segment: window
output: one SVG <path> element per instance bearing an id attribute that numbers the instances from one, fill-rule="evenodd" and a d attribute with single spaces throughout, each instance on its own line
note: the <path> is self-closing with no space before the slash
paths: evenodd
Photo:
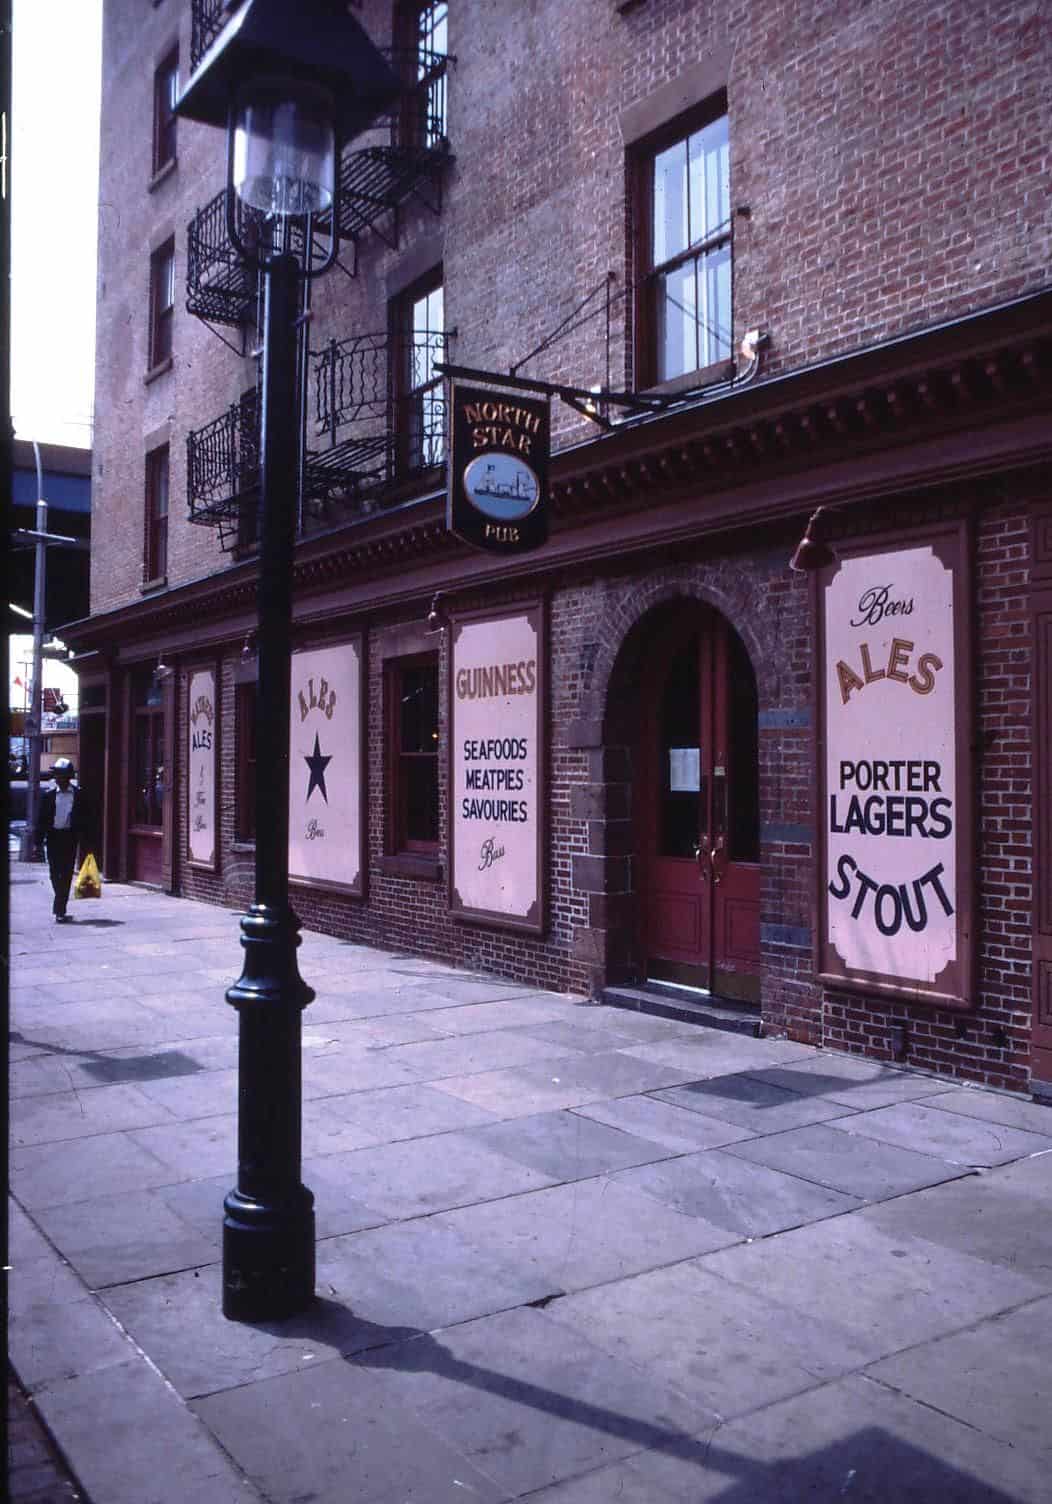
<path id="1" fill-rule="evenodd" d="M 152 255 L 150 266 L 150 318 L 149 367 L 153 369 L 169 359 L 172 353 L 172 327 L 175 299 L 175 249 L 173 238 Z"/>
<path id="2" fill-rule="evenodd" d="M 641 316 L 641 384 L 665 383 L 728 360 L 731 352 L 731 221 L 729 203 L 729 138 L 726 112 L 697 128 L 665 141 L 648 153 L 642 164 L 645 293 Z"/>
<path id="3" fill-rule="evenodd" d="M 256 730 L 257 684 L 253 681 L 237 683 L 235 703 L 236 760 L 235 806 L 235 841 L 252 843 L 255 839 L 256 795 Z"/>
<path id="4" fill-rule="evenodd" d="M 163 821 L 164 775 L 164 714 L 162 690 L 152 669 L 144 669 L 137 673 L 133 682 L 133 718 L 132 763 L 133 795 L 132 822 L 137 828 L 161 829 Z"/>
<path id="5" fill-rule="evenodd" d="M 169 445 L 164 445 L 146 454 L 144 580 L 153 581 L 163 578 L 167 572 L 168 520 L 169 502 Z"/>
<path id="6" fill-rule="evenodd" d="M 448 0 L 426 0 L 408 7 L 404 14 L 403 26 L 409 66 L 408 75 L 409 91 L 403 116 L 402 133 L 405 143 L 422 146 L 429 150 L 443 148 L 447 134 L 447 83 L 446 72 Z"/>
<path id="7" fill-rule="evenodd" d="M 386 668 L 387 736 L 389 805 L 388 846 L 390 852 L 432 856 L 438 851 L 438 658 L 434 654 L 391 661 Z"/>
<path id="8" fill-rule="evenodd" d="M 444 301 L 441 277 L 439 273 L 400 298 L 394 308 L 394 353 L 398 410 L 394 425 L 398 449 L 398 468 L 404 475 L 444 463 L 446 448 L 446 406 L 442 379 L 435 370 L 435 364 L 445 359 Z"/>
<path id="9" fill-rule="evenodd" d="M 178 93 L 178 49 L 173 49 L 156 70 L 154 77 L 153 112 L 153 153 L 152 170 L 155 175 L 176 159 L 176 117 L 174 109 Z"/>

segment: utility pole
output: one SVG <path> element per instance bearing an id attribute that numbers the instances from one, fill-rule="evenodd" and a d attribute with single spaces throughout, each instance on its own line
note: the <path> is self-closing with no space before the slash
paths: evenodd
<path id="1" fill-rule="evenodd" d="M 27 777 L 26 820 L 19 855 L 24 862 L 33 860 L 36 848 L 34 835 L 39 792 L 42 733 L 42 678 L 46 599 L 46 561 L 48 506 L 43 494 L 43 476 L 39 446 L 34 439 L 33 444 L 37 477 L 37 489 L 34 592 L 33 609 L 33 651 L 30 699 L 26 728 L 29 755 Z"/>

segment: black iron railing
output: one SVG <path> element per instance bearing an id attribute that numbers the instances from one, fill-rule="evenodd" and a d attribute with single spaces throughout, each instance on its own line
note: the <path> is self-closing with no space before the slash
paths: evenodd
<path id="1" fill-rule="evenodd" d="M 192 0 L 191 9 L 191 41 L 190 62 L 191 72 L 195 69 L 223 27 L 229 15 L 231 7 L 228 0 Z"/>
<path id="2" fill-rule="evenodd" d="M 210 424 L 187 435 L 187 488 L 191 522 L 218 527 L 223 547 L 249 546 L 257 536 L 260 476 L 260 403 L 258 389 L 252 389 Z"/>
<path id="3" fill-rule="evenodd" d="M 299 516 L 302 530 L 382 507 L 393 493 L 403 498 L 407 487 L 444 462 L 448 440 L 448 415 L 443 381 L 433 373 L 435 363 L 446 358 L 446 335 L 390 338 L 387 334 L 369 334 L 331 342 L 322 350 L 309 352 Z M 190 521 L 218 527 L 224 548 L 247 547 L 254 541 L 259 500 L 259 396 L 254 390 L 207 426 L 188 435 L 187 483 Z"/>

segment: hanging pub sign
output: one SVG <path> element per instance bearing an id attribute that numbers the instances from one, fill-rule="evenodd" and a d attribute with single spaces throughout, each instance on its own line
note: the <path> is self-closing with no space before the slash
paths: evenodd
<path id="1" fill-rule="evenodd" d="M 215 871 L 217 865 L 216 814 L 217 751 L 218 747 L 216 672 L 212 665 L 191 670 L 188 681 L 188 859 L 191 866 Z"/>
<path id="2" fill-rule="evenodd" d="M 825 980 L 873 992 L 906 996 L 953 1009 L 972 1005 L 971 814 L 969 624 L 964 527 L 953 525 L 910 540 L 848 549 L 820 576 L 821 694 L 824 740 L 821 771 L 823 848 L 819 970 Z"/>
<path id="3" fill-rule="evenodd" d="M 460 917 L 538 933 L 543 930 L 545 908 L 542 816 L 545 806 L 545 618 L 543 604 L 534 601 L 502 612 L 470 613 L 453 619 L 450 661 L 450 777 L 451 821 L 450 906 Z"/>
<path id="4" fill-rule="evenodd" d="M 289 878 L 311 886 L 336 888 L 358 895 L 364 894 L 363 747 L 363 644 L 360 636 L 336 645 L 300 650 L 291 655 L 289 798 Z"/>
<path id="5" fill-rule="evenodd" d="M 548 398 L 451 381 L 451 442 L 448 475 L 447 526 L 470 545 L 497 554 L 517 554 L 537 549 L 548 537 L 548 474 L 550 443 L 550 410 Z"/>

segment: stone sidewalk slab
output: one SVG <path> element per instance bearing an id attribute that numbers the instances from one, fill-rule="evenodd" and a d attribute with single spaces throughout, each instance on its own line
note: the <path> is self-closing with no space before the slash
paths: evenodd
<path id="1" fill-rule="evenodd" d="M 915 1150 L 964 1167 L 986 1167 L 1019 1159 L 1030 1154 L 1052 1151 L 1052 1136 L 1037 1134 L 994 1122 L 988 1123 L 975 1116 L 942 1109 L 936 1104 L 912 1102 L 879 1109 L 841 1124 L 843 1130 Z"/>
<path id="2" fill-rule="evenodd" d="M 838 1119 L 829 1123 L 815 1124 L 729 1146 L 729 1152 L 757 1164 L 761 1164 L 843 1192 L 864 1201 L 880 1201 L 964 1175 L 967 1170 L 920 1153 L 880 1142 L 862 1142 L 861 1136 L 843 1132 Z"/>

